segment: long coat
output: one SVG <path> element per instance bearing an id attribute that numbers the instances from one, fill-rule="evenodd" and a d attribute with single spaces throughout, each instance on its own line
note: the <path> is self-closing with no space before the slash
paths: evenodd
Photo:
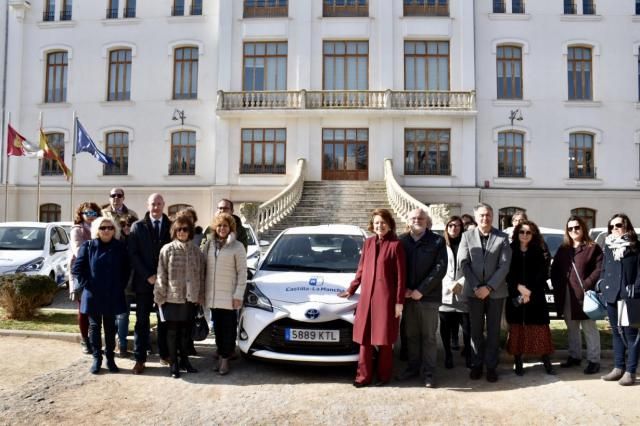
<path id="1" fill-rule="evenodd" d="M 539 247 L 529 247 L 525 253 L 521 251 L 516 239 L 516 245 L 512 244 L 512 255 L 510 269 L 506 279 L 509 295 L 506 306 L 506 319 L 509 324 L 533 324 L 538 325 L 549 324 L 549 314 L 545 294 L 548 265 L 543 249 Z M 518 284 L 524 284 L 531 292 L 530 301 L 517 307 L 511 302 L 521 294 L 517 289 Z"/>
<path id="2" fill-rule="evenodd" d="M 171 243 L 170 231 L 171 223 L 168 217 L 163 214 L 160 236 L 155 233 L 150 215 L 147 211 L 144 218 L 135 222 L 132 227 L 128 240 L 128 249 L 131 263 L 133 270 L 133 287 L 136 293 L 153 293 L 154 286 L 148 283 L 147 279 L 152 276 L 157 274 L 157 270 L 160 250 L 166 244 Z"/>
<path id="3" fill-rule="evenodd" d="M 374 236 L 365 240 L 356 275 L 347 291 L 351 296 L 361 286 L 360 298 L 357 305 L 353 330 L 353 341 L 360 344 L 383 345 L 391 345 L 396 341 L 399 327 L 399 319 L 395 318 L 395 304 L 404 304 L 406 263 L 404 250 L 396 235 L 389 232 L 377 243 L 378 237 Z M 370 342 L 366 342 L 367 326 L 371 329 Z"/>
<path id="4" fill-rule="evenodd" d="M 618 261 L 615 260 L 612 251 L 609 247 L 605 246 L 601 273 L 600 277 L 602 280 L 599 287 L 604 299 L 608 303 L 614 303 L 618 300 L 630 298 L 627 289 L 631 290 L 630 286 L 635 286 L 635 291 L 634 298 L 640 298 L 640 282 L 638 274 L 638 262 L 639 254 L 637 250 L 626 249 L 622 258 Z"/>
<path id="5" fill-rule="evenodd" d="M 565 246 L 561 246 L 554 257 L 551 269 L 551 278 L 556 308 L 558 313 L 563 313 L 565 304 L 567 286 L 569 286 L 571 313 L 571 320 L 588 320 L 589 318 L 583 311 L 582 307 L 584 298 L 584 293 L 572 264 L 574 260 L 585 290 L 594 289 L 601 273 L 603 255 L 602 250 L 596 243 L 591 245 L 583 245 L 576 248 Z"/>
<path id="6" fill-rule="evenodd" d="M 80 249 L 72 270 L 72 274 L 78 277 L 80 286 L 83 290 L 80 309 L 80 313 L 89 314 L 113 316 L 127 311 L 124 291 L 129 275 L 129 261 L 125 244 L 113 238 L 109 243 L 103 243 L 98 238 L 84 242 Z"/>
<path id="7" fill-rule="evenodd" d="M 246 253 L 242 244 L 236 240 L 234 234 L 230 233 L 224 246 L 216 254 L 216 246 L 213 240 L 207 240 L 202 249 L 205 263 L 204 278 L 204 306 L 213 309 L 233 310 L 233 299 L 243 300 L 246 287 L 247 268 L 246 261 Z"/>

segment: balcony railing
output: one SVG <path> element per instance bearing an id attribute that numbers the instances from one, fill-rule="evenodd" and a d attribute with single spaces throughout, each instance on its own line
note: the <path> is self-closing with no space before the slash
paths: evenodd
<path id="1" fill-rule="evenodd" d="M 106 19 L 117 19 L 118 17 L 118 9 L 116 8 L 109 8 L 107 9 L 106 10 Z"/>
<path id="2" fill-rule="evenodd" d="M 580 167 L 570 168 L 569 173 L 569 178 L 574 179 L 597 179 L 597 168 L 589 166 L 586 168 Z"/>
<path id="3" fill-rule="evenodd" d="M 127 8 L 123 9 L 123 17 L 126 18 L 135 18 L 136 16 L 136 8 L 132 7 Z"/>
<path id="4" fill-rule="evenodd" d="M 384 177 L 386 188 L 386 193 L 388 201 L 395 213 L 403 219 L 405 223 L 409 223 L 408 217 L 410 212 L 416 209 L 421 209 L 427 212 L 430 212 L 430 208 L 410 195 L 398 184 L 393 173 L 392 159 L 385 158 L 384 163 Z"/>
<path id="5" fill-rule="evenodd" d="M 283 17 L 288 17 L 288 6 L 253 6 L 245 4 L 243 14 L 243 18 L 260 18 Z"/>
<path id="6" fill-rule="evenodd" d="M 266 231 L 281 221 L 294 209 L 301 198 L 305 177 L 306 163 L 305 159 L 301 158 L 297 160 L 296 172 L 293 179 L 284 190 L 271 199 L 261 204 L 258 208 L 256 230 L 261 233 Z"/>
<path id="7" fill-rule="evenodd" d="M 448 2 L 445 4 L 426 4 L 426 2 L 420 2 L 421 4 L 414 4 L 415 2 L 405 2 L 403 7 L 404 11 L 404 16 L 449 16 L 449 7 Z"/>
<path id="8" fill-rule="evenodd" d="M 68 21 L 72 19 L 72 10 L 70 9 L 65 9 L 67 10 L 62 10 L 61 9 L 59 19 L 60 17 L 60 21 Z"/>
<path id="9" fill-rule="evenodd" d="M 323 17 L 365 17 L 369 16 L 368 10 L 368 6 L 367 2 L 360 2 L 359 0 L 358 4 L 344 5 L 339 5 L 334 2 L 323 2 Z"/>
<path id="10" fill-rule="evenodd" d="M 168 171 L 169 175 L 195 175 L 195 164 L 191 165 L 188 165 L 184 163 L 173 163 L 168 165 Z"/>
<path id="11" fill-rule="evenodd" d="M 245 164 L 240 165 L 240 173 L 243 174 L 286 174 L 286 167 L 284 164 L 270 165 L 261 165 Z"/>
<path id="12" fill-rule="evenodd" d="M 50 22 L 55 20 L 55 12 L 53 11 L 44 11 L 43 14 L 43 18 L 42 18 L 44 22 Z"/>
<path id="13" fill-rule="evenodd" d="M 526 177 L 526 168 L 523 166 L 519 167 L 513 166 L 511 167 L 499 166 L 498 171 L 498 177 L 503 178 L 501 177 L 510 178 L 522 178 Z"/>
<path id="14" fill-rule="evenodd" d="M 407 167 L 407 164 L 405 162 L 405 170 L 404 174 L 412 176 L 451 176 L 450 164 L 434 165 L 427 165 L 421 166 Z"/>
<path id="15" fill-rule="evenodd" d="M 475 92 L 427 91 L 342 91 L 336 90 L 314 91 L 300 91 L 276 91 L 218 92 L 218 110 L 225 110 L 292 109 L 414 109 L 437 110 L 475 110 Z"/>

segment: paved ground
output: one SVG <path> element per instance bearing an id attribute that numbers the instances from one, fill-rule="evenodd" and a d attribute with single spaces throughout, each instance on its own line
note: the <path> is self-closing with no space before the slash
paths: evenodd
<path id="1" fill-rule="evenodd" d="M 0 382 L 0 424 L 213 424 L 488 424 L 492 425 L 509 424 L 611 425 L 640 423 L 640 385 L 628 388 L 583 375 L 580 370 L 563 371 L 557 376 L 546 376 L 540 364 L 530 364 L 524 377 L 515 376 L 506 362 L 500 365 L 501 380 L 496 384 L 469 380 L 466 369 L 459 366 L 452 370 L 441 370 L 438 389 L 421 389 L 418 381 L 406 383 L 394 382 L 387 387 L 356 389 L 352 386 L 353 368 L 318 368 L 281 366 L 243 360 L 233 361 L 231 374 L 223 378 L 211 370 L 213 349 L 209 342 L 198 347 L 201 356 L 194 358 L 193 364 L 202 371 L 196 374 L 185 374 L 178 380 L 168 377 L 168 367 L 161 367 L 153 357 L 144 376 L 131 375 L 132 360 L 117 360 L 122 370 L 118 375 L 104 372 L 97 376 L 87 373 L 92 359 L 80 353 L 79 344 L 56 340 L 19 337 L 0 337 L 0 358 L 2 362 L 2 378 Z M 610 360 L 605 360 L 605 368 L 610 368 Z"/>

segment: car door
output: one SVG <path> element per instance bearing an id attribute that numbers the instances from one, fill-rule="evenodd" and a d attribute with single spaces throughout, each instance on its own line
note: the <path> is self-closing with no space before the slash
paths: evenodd
<path id="1" fill-rule="evenodd" d="M 61 284 L 67 281 L 69 241 L 65 232 L 61 227 L 52 227 L 49 231 L 50 240 L 49 247 L 49 261 L 51 268 L 55 275 L 55 279 L 58 284 Z"/>

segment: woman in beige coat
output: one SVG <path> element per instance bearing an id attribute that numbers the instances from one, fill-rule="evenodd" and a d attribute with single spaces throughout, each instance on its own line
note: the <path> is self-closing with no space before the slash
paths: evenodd
<path id="1" fill-rule="evenodd" d="M 215 336 L 219 357 L 216 369 L 221 376 L 229 372 L 229 359 L 235 349 L 235 345 L 237 333 L 237 311 L 242 305 L 246 282 L 247 267 L 246 262 L 246 253 L 243 245 L 235 239 L 236 225 L 234 218 L 226 213 L 220 213 L 214 219 L 211 225 L 212 232 L 212 238 L 207 241 L 203 247 L 203 251 L 206 263 L 205 274 L 205 306 L 211 309 L 211 314 L 214 325 Z"/>
<path id="2" fill-rule="evenodd" d="M 190 363 L 188 358 L 192 319 L 195 312 L 195 304 L 202 301 L 204 293 L 204 260 L 201 252 L 192 242 L 194 231 L 194 224 L 188 217 L 180 216 L 173 223 L 170 230 L 172 241 L 164 246 L 160 251 L 156 282 L 154 286 L 154 301 L 158 306 L 167 324 L 167 344 L 170 360 L 170 375 L 175 378 L 180 377 L 180 369 L 185 370 L 190 373 L 198 372 Z M 180 355 L 180 361 L 178 364 L 178 351 Z"/>

